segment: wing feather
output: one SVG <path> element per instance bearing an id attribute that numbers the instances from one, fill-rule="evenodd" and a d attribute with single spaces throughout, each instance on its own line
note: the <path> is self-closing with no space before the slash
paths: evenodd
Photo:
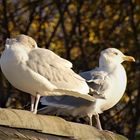
<path id="1" fill-rule="evenodd" d="M 42 105 L 46 105 L 46 106 L 38 110 L 38 113 L 45 114 L 50 114 L 48 113 L 52 114 L 63 115 L 67 114 L 68 116 L 68 114 L 74 116 L 81 115 L 79 116 L 86 114 L 84 115 L 88 115 L 89 112 L 93 112 L 92 111 L 94 108 L 94 106 L 96 102 L 96 100 L 92 101 L 87 100 L 82 98 L 70 96 L 63 95 L 65 96 L 54 96 L 42 97 L 41 99 L 41 103 Z"/>
<path id="2" fill-rule="evenodd" d="M 86 79 L 89 86 L 91 90 L 91 92 L 93 96 L 96 95 L 94 96 L 98 98 L 102 97 L 100 98 L 105 98 L 105 95 L 104 94 L 106 90 L 107 90 L 110 85 L 110 83 L 108 81 L 108 73 L 104 71 L 97 69 L 95 69 L 93 70 L 80 73 L 81 76 Z M 98 95 L 100 96 L 97 96 Z"/>
<path id="3" fill-rule="evenodd" d="M 27 63 L 28 67 L 35 72 L 44 77 L 59 89 L 74 91 L 79 93 L 86 94 L 89 92 L 89 88 L 87 84 L 86 83 L 85 79 L 80 76 L 74 72 L 71 68 L 72 68 L 72 63 L 60 57 L 51 51 L 50 50 L 37 48 L 37 49 L 32 50 L 29 54 L 29 58 L 26 63 Z"/>

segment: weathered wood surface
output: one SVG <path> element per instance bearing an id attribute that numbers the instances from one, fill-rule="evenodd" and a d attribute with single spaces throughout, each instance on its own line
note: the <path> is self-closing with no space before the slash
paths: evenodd
<path id="1" fill-rule="evenodd" d="M 93 127 L 92 126 L 75 123 L 69 122 L 61 118 L 53 116 L 39 115 L 32 114 L 31 112 L 22 110 L 8 109 L 0 109 L 0 140 L 50 140 L 73 140 L 71 139 L 80 140 L 128 140 L 125 137 L 117 134 L 104 131 L 100 131 Z"/>

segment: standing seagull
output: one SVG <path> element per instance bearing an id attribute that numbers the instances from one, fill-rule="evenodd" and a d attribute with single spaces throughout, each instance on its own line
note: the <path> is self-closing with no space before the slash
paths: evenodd
<path id="1" fill-rule="evenodd" d="M 97 121 L 97 126 L 101 131 L 102 129 L 98 114 L 103 113 L 103 111 L 107 110 L 111 108 L 119 102 L 124 93 L 126 88 L 127 80 L 125 69 L 121 63 L 124 61 L 135 61 L 134 57 L 124 55 L 122 52 L 115 48 L 110 48 L 103 50 L 100 55 L 99 62 L 99 67 L 96 68 L 90 71 L 87 71 L 79 74 L 86 79 L 91 91 L 92 91 L 93 95 L 96 99 L 96 102 L 87 101 L 83 99 L 69 96 L 55 97 L 57 96 L 47 97 L 42 97 L 41 102 L 43 105 L 47 105 L 47 107 L 45 107 L 39 110 L 39 113 L 44 113 L 51 112 L 53 109 L 53 114 L 56 110 L 56 114 L 71 114 L 72 116 L 76 116 L 81 115 L 79 116 L 85 115 L 85 114 L 91 118 L 94 114 Z M 90 124 L 92 124 L 91 119 L 90 120 Z M 96 96 L 101 96 L 101 98 L 100 98 Z"/>
<path id="2" fill-rule="evenodd" d="M 26 35 L 19 35 L 15 38 L 7 39 L 6 41 L 4 53 L 3 51 L 0 61 L 0 65 L 3 73 L 9 82 L 16 88 L 20 90 L 31 94 L 31 111 L 35 113 L 36 115 L 39 100 L 40 96 L 55 95 L 70 95 L 78 97 L 82 97 L 94 101 L 94 98 L 89 95 L 88 96 L 89 88 L 84 78 L 83 78 L 77 74 L 71 69 L 72 67 L 72 63 L 60 57 L 51 51 L 46 49 L 40 48 L 38 48 L 36 43 L 35 40 L 30 37 Z"/>

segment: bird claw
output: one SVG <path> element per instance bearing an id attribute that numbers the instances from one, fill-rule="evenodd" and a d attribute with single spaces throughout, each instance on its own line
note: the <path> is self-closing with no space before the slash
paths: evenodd
<path id="1" fill-rule="evenodd" d="M 33 114 L 37 114 L 37 111 L 35 110 L 34 109 Z"/>

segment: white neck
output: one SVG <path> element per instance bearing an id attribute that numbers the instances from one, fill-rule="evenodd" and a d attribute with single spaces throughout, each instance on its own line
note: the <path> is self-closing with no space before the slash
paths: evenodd
<path id="1" fill-rule="evenodd" d="M 121 66 L 122 68 L 122 64 L 120 63 L 116 63 L 112 61 L 107 61 L 109 60 L 104 59 L 101 57 L 100 56 L 99 63 L 99 68 L 109 73 L 111 73 L 116 69 Z"/>

